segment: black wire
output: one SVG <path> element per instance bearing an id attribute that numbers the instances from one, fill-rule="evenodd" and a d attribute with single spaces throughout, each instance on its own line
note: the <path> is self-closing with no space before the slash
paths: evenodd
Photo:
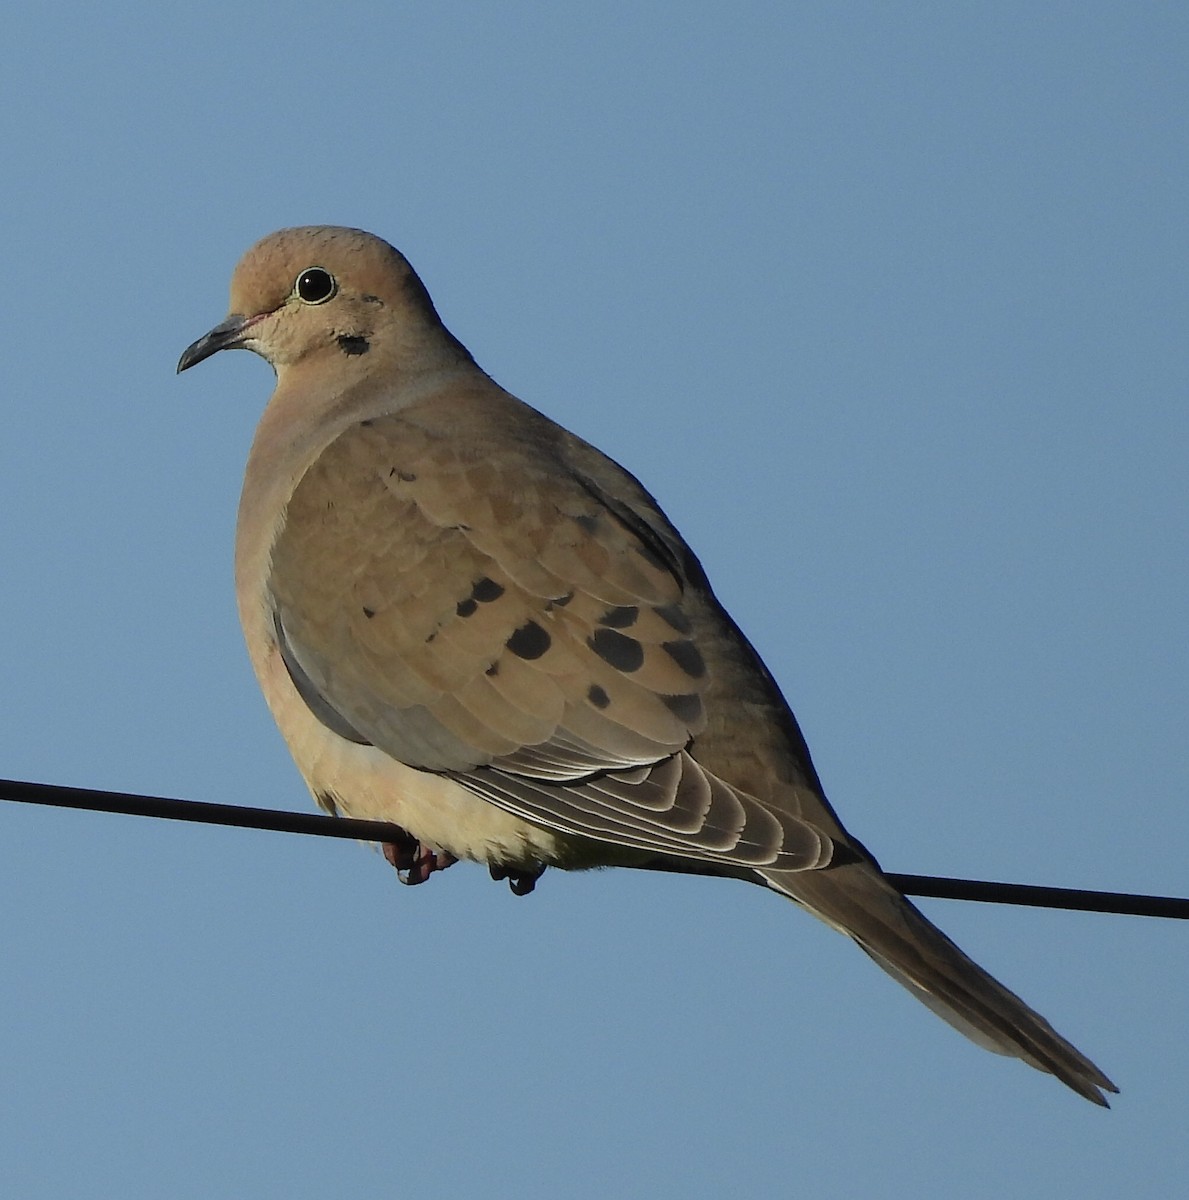
<path id="1" fill-rule="evenodd" d="M 396 826 L 386 822 L 204 802 L 0 779 L 0 800 L 272 831 L 380 842 L 401 840 L 406 835 Z M 888 878 L 904 893 L 916 896 L 1170 918 L 1189 919 L 1189 899 L 905 874 L 888 873 Z"/>
<path id="2" fill-rule="evenodd" d="M 1189 899 L 1138 894 L 937 877 L 888 872 L 888 877 L 901 891 L 909 895 L 1071 910 L 1183 919 L 1189 919 Z"/>
<path id="3" fill-rule="evenodd" d="M 51 806 L 283 832 L 381 842 L 396 840 L 398 833 L 397 827 L 389 823 L 232 805 L 6 780 L 0 780 L 0 799 Z"/>

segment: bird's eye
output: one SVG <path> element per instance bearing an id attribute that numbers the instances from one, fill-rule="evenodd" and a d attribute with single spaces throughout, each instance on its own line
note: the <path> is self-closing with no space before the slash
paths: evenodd
<path id="1" fill-rule="evenodd" d="M 333 297 L 337 290 L 337 283 L 334 277 L 323 268 L 317 266 L 304 269 L 298 276 L 294 286 L 295 292 L 303 302 L 314 305 L 324 303 Z"/>

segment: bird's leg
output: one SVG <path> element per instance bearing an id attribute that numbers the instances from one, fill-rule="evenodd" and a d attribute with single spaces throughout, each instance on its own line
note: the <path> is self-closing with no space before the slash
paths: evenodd
<path id="1" fill-rule="evenodd" d="M 492 879 L 497 881 L 506 879 L 513 894 L 523 896 L 531 893 L 534 889 L 537 881 L 546 869 L 544 864 L 537 863 L 530 869 L 517 869 L 493 864 L 488 867 Z"/>
<path id="2" fill-rule="evenodd" d="M 441 871 L 454 864 L 458 859 L 447 851 L 423 844 L 410 834 L 404 833 L 401 840 L 383 843 L 384 856 L 396 870 L 401 882 L 410 886 L 425 882 L 434 871 Z"/>

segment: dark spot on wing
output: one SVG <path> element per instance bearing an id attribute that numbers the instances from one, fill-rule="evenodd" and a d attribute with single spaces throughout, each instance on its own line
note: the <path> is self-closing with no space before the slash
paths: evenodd
<path id="1" fill-rule="evenodd" d="M 696 694 L 661 695 L 662 701 L 666 706 L 679 720 L 688 725 L 695 724 L 702 716 L 702 702 L 700 697 Z"/>
<path id="2" fill-rule="evenodd" d="M 456 608 L 456 614 L 460 617 L 465 618 L 474 614 L 478 608 L 478 602 L 471 597 L 457 603 Z"/>
<path id="3" fill-rule="evenodd" d="M 679 633 L 688 634 L 692 627 L 690 619 L 681 607 L 675 603 L 670 605 L 657 606 L 654 610 L 669 626 Z"/>
<path id="4" fill-rule="evenodd" d="M 357 356 L 365 354 L 370 350 L 370 343 L 366 337 L 355 335 L 348 335 L 344 334 L 338 336 L 336 340 L 343 353 L 349 356 Z"/>
<path id="5" fill-rule="evenodd" d="M 638 670 L 644 662 L 644 650 L 638 641 L 612 629 L 600 628 L 588 639 L 588 645 L 606 662 L 618 670 L 628 673 Z"/>
<path id="6" fill-rule="evenodd" d="M 699 651 L 693 642 L 686 640 L 662 643 L 662 647 L 685 674 L 693 678 L 700 678 L 704 676 L 706 670 L 705 663 Z"/>
<path id="7" fill-rule="evenodd" d="M 609 696 L 603 688 L 596 684 L 592 684 L 588 690 L 587 697 L 591 704 L 600 709 L 604 709 L 608 707 L 610 700 Z"/>
<path id="8" fill-rule="evenodd" d="M 362 610 L 366 618 L 370 620 L 375 617 L 375 610 L 368 607 L 364 606 Z"/>
<path id="9" fill-rule="evenodd" d="M 409 482 L 415 481 L 417 477 L 415 473 L 404 471 L 396 467 L 392 467 L 389 473 L 389 477 L 396 476 L 400 481 Z"/>
<path id="10" fill-rule="evenodd" d="M 589 533 L 593 533 L 598 528 L 599 522 L 599 518 L 597 514 L 580 514 L 573 518 L 580 528 Z"/>
<path id="11" fill-rule="evenodd" d="M 498 660 L 491 663 L 489 667 L 484 671 L 486 676 L 493 677 L 499 674 L 500 665 Z"/>
<path id="12" fill-rule="evenodd" d="M 549 601 L 550 606 L 559 608 L 567 606 L 573 599 L 575 593 L 571 591 L 562 596 L 553 598 Z"/>
<path id="13" fill-rule="evenodd" d="M 608 627 L 618 629 L 628 628 L 638 619 L 639 609 L 635 606 L 619 606 L 608 609 L 599 619 L 599 624 Z"/>
<path id="14" fill-rule="evenodd" d="M 551 639 L 548 633 L 534 621 L 530 620 L 520 627 L 507 639 L 506 646 L 514 654 L 523 659 L 534 660 L 541 657 L 550 648 Z"/>
<path id="15" fill-rule="evenodd" d="M 359 427 L 366 428 L 371 427 L 375 422 L 371 419 L 364 419 L 359 422 Z"/>
<path id="16" fill-rule="evenodd" d="M 483 577 L 473 584 L 471 592 L 471 598 L 481 603 L 489 603 L 498 599 L 503 595 L 505 590 L 503 586 L 487 577 Z"/>

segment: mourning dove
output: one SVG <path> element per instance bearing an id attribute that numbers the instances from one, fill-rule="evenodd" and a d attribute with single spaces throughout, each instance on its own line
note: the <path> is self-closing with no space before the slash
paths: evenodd
<path id="1" fill-rule="evenodd" d="M 228 347 L 250 349 L 272 364 L 278 380 L 250 450 L 238 519 L 235 568 L 239 611 L 252 663 L 269 706 L 318 804 L 333 813 L 392 822 L 407 833 L 387 850 L 408 881 L 417 882 L 457 860 L 474 860 L 526 892 L 545 868 L 643 867 L 736 878 L 773 888 L 848 936 L 908 990 L 976 1042 L 1050 1073 L 1101 1106 L 1115 1087 L 1097 1067 L 938 930 L 893 886 L 829 805 L 796 720 L 764 663 L 719 603 L 698 560 L 643 485 L 609 458 L 499 387 L 443 325 L 423 284 L 404 257 L 386 242 L 354 229 L 309 226 L 272 233 L 248 251 L 233 274 L 229 317 L 183 352 L 179 372 Z"/>

